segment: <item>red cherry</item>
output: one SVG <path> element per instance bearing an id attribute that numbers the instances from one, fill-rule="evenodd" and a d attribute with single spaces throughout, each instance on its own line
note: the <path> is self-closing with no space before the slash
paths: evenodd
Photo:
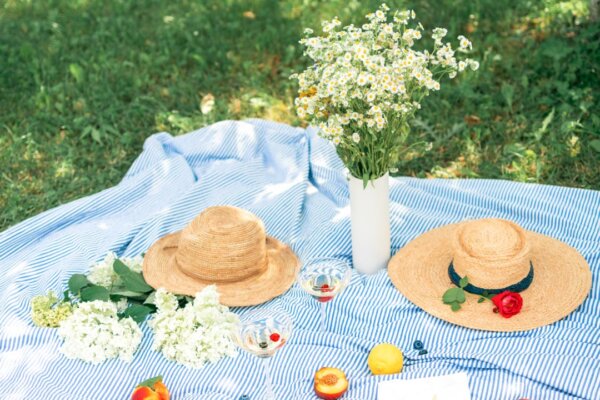
<path id="1" fill-rule="evenodd" d="M 332 292 L 333 289 L 327 284 L 323 284 L 320 288 L 321 293 L 325 293 Z M 316 299 L 320 302 L 325 302 L 329 301 L 333 299 L 333 296 L 321 296 Z"/>
<path id="2" fill-rule="evenodd" d="M 275 342 L 279 341 L 280 337 L 281 336 L 277 333 L 272 333 L 270 336 L 270 340 L 274 342 Z"/>

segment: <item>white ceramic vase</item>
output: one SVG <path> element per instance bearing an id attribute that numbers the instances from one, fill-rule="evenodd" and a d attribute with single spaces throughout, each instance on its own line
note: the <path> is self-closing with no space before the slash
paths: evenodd
<path id="1" fill-rule="evenodd" d="M 353 264 L 357 271 L 367 274 L 372 274 L 386 267 L 390 257 L 391 246 L 390 239 L 389 194 L 389 175 L 387 174 L 373 181 L 369 181 L 366 187 L 363 187 L 363 181 L 350 175 L 349 180 L 351 215 L 352 248 Z"/>

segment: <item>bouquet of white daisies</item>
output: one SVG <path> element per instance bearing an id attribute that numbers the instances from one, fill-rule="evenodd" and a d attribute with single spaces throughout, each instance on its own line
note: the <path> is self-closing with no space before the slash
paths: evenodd
<path id="1" fill-rule="evenodd" d="M 432 32 L 433 48 L 418 50 L 418 41 L 423 38 L 424 27 L 415 21 L 415 12 L 410 10 L 389 13 L 389 9 L 384 3 L 377 11 L 366 16 L 368 21 L 360 27 L 350 25 L 340 29 L 341 23 L 337 18 L 323 22 L 323 36 L 312 36 L 313 30 L 306 29 L 306 37 L 299 42 L 306 47 L 305 53 L 314 63 L 303 72 L 291 76 L 299 82 L 299 95 L 295 102 L 298 115 L 319 127 L 320 135 L 335 144 L 339 156 L 353 176 L 367 182 L 381 177 L 397 165 L 403 145 L 410 129 L 410 122 L 425 96 L 440 89 L 440 80 L 445 76 L 452 78 L 468 68 L 475 70 L 480 66 L 477 61 L 459 56 L 471 52 L 472 43 L 463 36 L 459 36 L 459 47 L 454 49 L 450 43 L 443 42 L 448 30 L 436 27 Z"/>

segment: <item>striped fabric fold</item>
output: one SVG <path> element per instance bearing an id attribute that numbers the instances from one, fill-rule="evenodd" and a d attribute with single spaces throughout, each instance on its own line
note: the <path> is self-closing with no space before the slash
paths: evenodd
<path id="1" fill-rule="evenodd" d="M 259 120 L 239 122 L 226 121 L 177 137 L 162 132 L 147 138 L 143 151 L 117 186 L 40 214 L 0 233 L 0 397 L 7 399 L 128 399 L 136 383 L 161 373 L 174 399 L 236 399 L 245 394 L 251 399 L 261 399 L 264 380 L 259 360 L 244 353 L 194 371 L 166 360 L 161 354 L 151 350 L 152 332 L 143 324 L 144 339 L 132 363 L 114 360 L 95 366 L 60 355 L 61 342 L 54 330 L 34 327 L 29 318 L 29 298 L 50 289 L 62 292 L 71 273 L 84 272 L 110 250 L 123 257 L 141 254 L 159 237 L 180 229 L 209 205 L 230 204 L 250 210 L 264 221 L 268 234 L 290 244 L 302 261 L 325 255 L 351 259 L 349 198 L 344 169 L 331 145 L 316 136 L 315 131 Z M 475 331 L 438 320 L 413 305 L 393 287 L 384 270 L 370 277 L 354 274 L 348 288 L 327 305 L 327 333 L 319 330 L 319 305 L 296 284 L 287 293 L 260 307 L 276 306 L 285 309 L 293 318 L 295 327 L 291 340 L 272 360 L 272 380 L 278 399 L 316 399 L 311 386 L 315 370 L 328 365 L 343 369 L 351 382 L 345 400 L 376 399 L 378 381 L 417 378 L 459 372 L 467 372 L 473 399 L 504 400 L 600 399 L 600 288 L 596 281 L 600 273 L 600 192 L 493 180 L 431 180 L 391 178 L 392 251 L 429 229 L 470 218 L 497 217 L 513 220 L 525 228 L 561 239 L 578 249 L 593 268 L 593 288 L 587 300 L 572 315 L 554 324 L 527 332 L 505 333 Z M 373 377 L 366 362 L 370 348 L 383 341 L 395 344 L 405 351 L 405 370 L 399 375 Z M 420 356 L 412 347 L 414 340 L 421 340 L 429 353 Z M 236 314 L 248 311 L 237 307 Z"/>

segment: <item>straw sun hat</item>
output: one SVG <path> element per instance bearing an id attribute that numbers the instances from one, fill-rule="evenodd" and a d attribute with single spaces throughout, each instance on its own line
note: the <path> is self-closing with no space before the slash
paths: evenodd
<path id="1" fill-rule="evenodd" d="M 206 209 L 181 231 L 165 236 L 154 243 L 144 256 L 143 275 L 148 284 L 155 288 L 161 287 L 173 293 L 185 295 L 194 295 L 208 285 L 217 284 L 221 303 L 230 306 L 244 306 L 260 304 L 282 294 L 289 289 L 295 280 L 300 264 L 296 256 L 289 247 L 276 239 L 266 235 L 264 225 L 261 220 L 251 213 L 236 207 L 226 206 L 215 206 Z"/>
<path id="2" fill-rule="evenodd" d="M 584 301 L 591 287 L 591 271 L 585 259 L 573 248 L 561 241 L 541 234 L 525 230 L 512 222 L 499 219 L 480 219 L 440 227 L 420 235 L 399 251 L 389 262 L 388 273 L 393 283 L 410 301 L 432 315 L 455 324 L 475 329 L 494 331 L 523 331 L 543 326 L 559 320 L 568 315 Z M 508 319 L 492 312 L 494 306 L 489 302 L 478 303 L 480 293 L 485 289 L 491 296 L 507 288 L 514 292 L 519 292 L 524 302 L 521 311 Z M 442 297 L 446 290 L 458 285 L 458 280 L 466 276 L 469 281 L 466 291 L 466 301 L 458 311 L 452 311 L 449 305 L 442 303 Z"/>

